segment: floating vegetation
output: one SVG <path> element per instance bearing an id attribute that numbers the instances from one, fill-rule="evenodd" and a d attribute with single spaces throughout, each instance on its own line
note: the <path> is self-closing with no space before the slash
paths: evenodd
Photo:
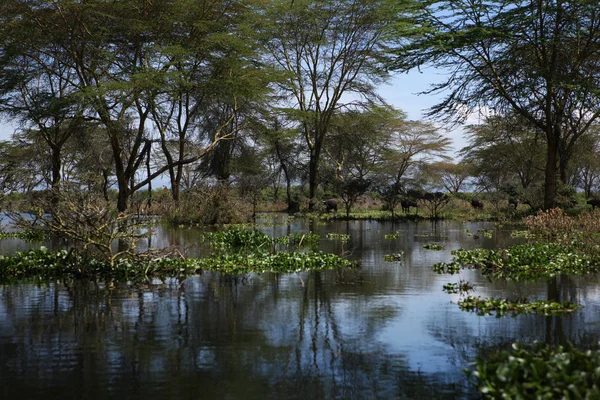
<path id="1" fill-rule="evenodd" d="M 477 232 L 481 234 L 483 234 L 484 237 L 491 239 L 493 236 L 493 230 L 489 229 L 478 229 Z"/>
<path id="2" fill-rule="evenodd" d="M 465 250 L 461 249 L 451 251 L 454 257 L 452 264 L 458 264 L 468 268 L 480 269 L 483 275 L 498 279 L 498 278 L 516 280 L 536 280 L 555 276 L 561 274 L 579 274 L 596 273 L 600 271 L 600 262 L 591 255 L 578 252 L 571 246 L 552 243 L 533 243 L 529 244 L 518 245 L 502 250 L 489 250 L 483 249 Z"/>
<path id="3" fill-rule="evenodd" d="M 478 357 L 475 371 L 464 370 L 468 377 L 473 378 L 473 382 L 481 393 L 487 398 L 524 399 L 551 399 L 555 398 L 572 399 L 600 399 L 600 393 L 600 350 L 579 350 L 570 345 L 566 347 L 560 346 L 555 347 L 540 343 L 529 345 L 513 344 L 511 350 L 505 350 L 493 353 L 484 359 Z"/>
<path id="4" fill-rule="evenodd" d="M 562 303 L 558 302 L 540 300 L 532 302 L 528 302 L 525 300 L 514 302 L 505 299 L 495 298 L 482 298 L 470 296 L 465 299 L 458 302 L 460 309 L 467 311 L 473 311 L 480 315 L 488 315 L 492 312 L 496 312 L 496 317 L 501 317 L 510 314 L 514 315 L 521 314 L 539 314 L 547 316 L 552 315 L 558 315 L 572 312 L 582 307 L 569 302 Z"/>
<path id="5" fill-rule="evenodd" d="M 539 236 L 533 233 L 528 230 L 513 230 L 511 233 L 511 237 L 516 238 L 520 238 L 533 239 L 538 237 Z"/>
<path id="6" fill-rule="evenodd" d="M 460 294 L 467 293 L 474 290 L 474 285 L 469 282 L 461 280 L 457 283 L 448 283 L 443 285 L 443 291 L 449 294 Z"/>
<path id="7" fill-rule="evenodd" d="M 398 238 L 402 236 L 402 233 L 398 231 L 392 234 L 386 234 L 384 235 L 384 239 L 393 240 Z"/>
<path id="8" fill-rule="evenodd" d="M 399 252 L 399 253 L 388 254 L 384 256 L 384 260 L 387 262 L 399 262 L 403 260 L 403 256 L 404 254 L 403 252 Z"/>
<path id="9" fill-rule="evenodd" d="M 281 272 L 285 273 L 309 270 L 322 270 L 343 267 L 349 267 L 355 265 L 350 261 L 342 258 L 336 255 L 321 252 L 299 253 L 295 253 L 279 252 L 274 254 L 262 254 L 258 253 L 249 255 L 233 254 L 218 255 L 205 258 L 193 259 L 185 260 L 187 268 L 193 268 L 194 272 L 199 272 L 203 270 L 214 270 L 227 273 L 234 274 L 254 272 Z M 161 260 L 158 263 L 161 268 L 165 261 Z"/>
<path id="10" fill-rule="evenodd" d="M 459 273 L 461 269 L 461 265 L 458 263 L 449 263 L 439 262 L 441 263 L 437 263 L 432 266 L 433 271 L 439 274 L 449 274 L 451 275 Z"/>
<path id="11" fill-rule="evenodd" d="M 442 245 L 434 243 L 426 243 L 428 244 L 424 244 L 423 247 L 425 249 L 438 251 L 443 250 L 446 248 Z"/>
<path id="12" fill-rule="evenodd" d="M 232 229 L 228 230 L 205 234 L 203 238 L 209 242 L 215 249 L 222 250 L 231 250 L 231 249 L 256 251 L 257 250 L 266 250 L 276 245 L 306 247 L 317 247 L 321 236 L 310 232 L 304 234 L 296 233 L 277 238 L 273 238 L 258 230 Z"/>
<path id="13" fill-rule="evenodd" d="M 18 252 L 10 256 L 0 256 L 0 281 L 7 281 L 24 278 L 51 278 L 65 275 L 93 279 L 99 277 L 118 280 L 139 281 L 152 277 L 182 277 L 207 270 L 234 274 L 269 271 L 286 273 L 304 270 L 320 270 L 355 266 L 355 263 L 333 254 L 318 252 L 281 252 L 272 254 L 259 252 L 248 254 L 235 253 L 214 255 L 204 258 L 161 258 L 153 260 L 131 259 L 119 259 L 112 265 L 107 262 L 82 257 L 71 251 L 62 250 L 50 253 L 43 246 L 41 249 L 24 252 Z"/>
<path id="14" fill-rule="evenodd" d="M 415 238 L 425 238 L 442 240 L 447 238 L 448 237 L 440 233 L 425 233 L 423 234 L 415 234 Z"/>
<path id="15" fill-rule="evenodd" d="M 350 238 L 350 236 L 349 234 L 331 233 L 327 233 L 326 238 L 330 240 L 339 240 L 343 242 L 347 242 Z"/>

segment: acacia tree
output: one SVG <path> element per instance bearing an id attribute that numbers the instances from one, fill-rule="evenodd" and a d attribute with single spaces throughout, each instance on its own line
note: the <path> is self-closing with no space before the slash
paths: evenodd
<path id="1" fill-rule="evenodd" d="M 393 139 L 394 132 L 393 128 L 399 120 L 403 120 L 404 114 L 390 107 L 375 106 L 361 111 L 354 110 L 338 113 L 332 120 L 329 134 L 324 145 L 324 150 L 336 170 L 337 179 L 364 179 L 375 173 L 382 166 L 385 150 Z"/>
<path id="2" fill-rule="evenodd" d="M 0 30 L 0 63 L 3 72 L 0 79 L 0 113 L 18 124 L 21 130 L 31 141 L 45 143 L 48 151 L 43 151 L 49 156 L 50 184 L 54 192 L 58 191 L 61 183 L 62 153 L 66 143 L 73 134 L 81 133 L 84 107 L 72 85 L 74 72 L 65 62 L 44 33 L 30 28 L 25 31 L 20 17 L 15 20 L 10 18 L 23 13 L 26 9 L 18 2 L 7 1 L 0 10 L 4 16 Z"/>
<path id="3" fill-rule="evenodd" d="M 277 86 L 282 94 L 289 96 L 289 102 L 282 104 L 291 118 L 299 122 L 309 157 L 309 188 L 310 206 L 314 208 L 321 154 L 334 114 L 344 107 L 360 108 L 364 105 L 361 100 L 376 101 L 375 86 L 386 74 L 383 64 L 388 31 L 397 20 L 399 9 L 398 3 L 385 0 L 355 0 L 326 2 L 307 0 L 290 1 L 278 0 L 266 4 L 261 16 L 266 22 L 262 29 L 267 61 L 282 72 L 282 77 Z M 355 95 L 353 100 L 349 94 Z"/>
<path id="4" fill-rule="evenodd" d="M 482 106 L 490 107 L 500 113 L 515 112 L 543 132 L 546 144 L 544 207 L 549 208 L 555 205 L 558 173 L 565 170 L 574 145 L 600 115 L 600 96 L 597 89 L 600 85 L 600 60 L 597 49 L 600 45 L 600 11 L 595 2 L 586 0 L 498 0 L 482 1 L 460 0 L 431 1 L 418 19 L 428 29 L 406 46 L 400 49 L 396 67 L 404 69 L 426 64 L 435 65 L 450 72 L 447 81 L 433 87 L 430 92 L 449 92 L 443 101 L 431 109 L 430 115 L 445 116 L 448 120 L 463 121 L 470 111 Z"/>
<path id="5" fill-rule="evenodd" d="M 545 143 L 542 132 L 522 117 L 510 115 L 487 117 L 482 124 L 467 126 L 465 130 L 468 144 L 460 152 L 466 162 L 470 163 L 473 168 L 473 176 L 477 177 L 479 188 L 496 191 L 505 186 L 516 186 L 526 189 L 543 179 L 544 169 L 544 155 Z"/>
<path id="6" fill-rule="evenodd" d="M 446 161 L 439 161 L 427 166 L 427 175 L 449 192 L 454 194 L 458 193 L 465 184 L 468 178 L 471 176 L 473 168 L 469 163 L 465 162 L 454 163 Z"/>
<path id="7" fill-rule="evenodd" d="M 173 172 L 175 184 L 179 182 L 182 165 L 193 163 L 210 151 L 227 133 L 223 134 L 237 111 L 237 90 L 243 93 L 249 86 L 253 69 L 248 68 L 249 52 L 239 53 L 244 46 L 233 18 L 245 9 L 242 2 L 217 2 L 200 0 L 168 1 L 125 0 L 121 2 L 60 0 L 54 2 L 9 0 L 1 5 L 3 48 L 0 52 L 3 63 L 12 62 L 14 73 L 3 77 L 2 86 L 18 83 L 19 72 L 28 78 L 42 76 L 49 82 L 44 86 L 52 89 L 55 98 L 64 99 L 54 93 L 65 94 L 77 100 L 69 102 L 38 102 L 45 113 L 38 113 L 47 119 L 59 110 L 66 118 L 74 115 L 71 105 L 77 105 L 76 111 L 85 111 L 85 118 L 94 122 L 103 129 L 94 131 L 106 134 L 111 151 L 118 191 L 117 209 L 125 211 L 131 194 L 167 170 Z M 207 97 L 213 102 L 217 93 L 231 105 L 231 113 L 214 131 L 204 133 L 205 142 L 187 151 L 188 133 L 198 127 L 191 124 L 198 118 L 198 111 L 205 108 L 202 99 Z M 139 168 L 149 159 L 152 147 L 151 118 L 159 131 L 165 154 L 164 162 L 140 179 Z M 177 132 L 178 156 L 170 156 L 166 131 Z M 72 132 L 61 126 L 59 132 L 63 135 Z M 62 145 L 64 135 L 54 141 Z M 33 60 L 36 68 L 30 73 L 32 62 L 26 60 Z"/>

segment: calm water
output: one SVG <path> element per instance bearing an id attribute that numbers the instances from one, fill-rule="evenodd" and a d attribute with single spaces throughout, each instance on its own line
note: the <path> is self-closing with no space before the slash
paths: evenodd
<path id="1" fill-rule="evenodd" d="M 180 281 L 154 282 L 137 288 L 89 282 L 54 281 L 43 284 L 25 283 L 0 287 L 0 399 L 52 398 L 227 399 L 311 399 L 328 398 L 351 399 L 469 399 L 478 397 L 462 371 L 478 356 L 515 341 L 572 342 L 583 347 L 598 342 L 600 333 L 600 289 L 598 276 L 581 278 L 561 277 L 548 282 L 525 283 L 489 282 L 474 271 L 464 271 L 459 275 L 436 275 L 430 268 L 435 262 L 450 261 L 450 250 L 459 248 L 500 247 L 516 243 L 508 230 L 495 229 L 492 238 L 475 239 L 464 231 L 476 232 L 478 228 L 494 229 L 490 223 L 426 222 L 419 223 L 335 222 L 321 225 L 299 220 L 287 225 L 264 226 L 263 231 L 275 236 L 311 230 L 322 235 L 321 248 L 362 262 L 360 269 L 292 274 L 266 274 L 231 277 L 209 272 Z M 456 303 L 460 296 L 443 293 L 442 285 L 463 279 L 475 284 L 475 296 L 529 297 L 538 299 L 557 298 L 576 302 L 586 307 L 567 317 L 522 316 L 498 318 L 459 311 Z M 158 228 L 150 240 L 153 248 L 174 244 L 185 247 L 191 256 L 200 253 L 197 230 Z M 0 241 L 0 252 L 8 253 L 28 246 L 18 241 Z M 348 243 L 324 239 L 327 232 L 348 233 L 352 236 Z M 404 251 L 403 263 L 384 262 L 384 255 Z M 444 251 L 424 250 L 421 246 L 429 241 L 445 245 Z M 398 239 L 384 239 L 384 233 L 402 232 Z"/>

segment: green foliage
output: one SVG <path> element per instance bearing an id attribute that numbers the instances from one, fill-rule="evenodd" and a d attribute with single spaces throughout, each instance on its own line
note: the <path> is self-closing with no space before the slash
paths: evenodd
<path id="1" fill-rule="evenodd" d="M 442 245 L 434 243 L 426 243 L 428 244 L 424 244 L 423 247 L 424 249 L 440 251 L 445 249 L 446 248 Z"/>
<path id="2" fill-rule="evenodd" d="M 497 279 L 526 280 L 536 280 L 555 276 L 561 274 L 577 274 L 596 273 L 600 271 L 600 263 L 597 258 L 585 253 L 581 253 L 571 246 L 554 243 L 539 243 L 518 245 L 502 250 L 489 250 L 483 249 L 465 250 L 461 249 L 452 251 L 454 267 L 448 266 L 444 269 L 452 270 L 461 266 L 471 268 L 480 269 L 484 275 Z"/>
<path id="3" fill-rule="evenodd" d="M 441 263 L 437 263 L 432 266 L 433 271 L 439 274 L 449 274 L 451 275 L 459 273 L 461 269 L 461 265 L 458 263 L 449 263 L 439 262 Z"/>
<path id="4" fill-rule="evenodd" d="M 339 240 L 343 242 L 345 242 L 349 241 L 350 237 L 350 235 L 349 234 L 331 233 L 327 233 L 326 237 L 330 240 Z"/>
<path id="5" fill-rule="evenodd" d="M 514 302 L 505 299 L 495 298 L 482 298 L 469 296 L 458 302 L 460 309 L 467 311 L 473 311 L 480 315 L 488 315 L 492 312 L 496 312 L 496 317 L 501 317 L 511 313 L 512 315 L 523 314 L 559 315 L 572 312 L 582 307 L 569 302 L 560 303 L 560 302 L 537 300 L 539 301 L 529 302 L 525 300 Z"/>
<path id="6" fill-rule="evenodd" d="M 473 290 L 474 290 L 474 286 L 469 282 L 461 280 L 457 283 L 448 283 L 443 285 L 443 291 L 449 294 L 459 294 L 467 293 Z"/>
<path id="7" fill-rule="evenodd" d="M 268 272 L 266 271 L 288 273 L 309 270 L 322 270 L 343 267 L 349 267 L 355 265 L 350 261 L 342 258 L 333 254 L 328 254 L 320 252 L 298 253 L 279 252 L 279 253 L 265 255 L 261 253 L 256 253 L 247 255 L 239 254 L 230 254 L 218 255 L 190 261 L 197 269 L 204 270 L 213 270 L 228 273 Z"/>
<path id="8" fill-rule="evenodd" d="M 272 238 L 259 230 L 239 229 L 232 229 L 205 234 L 203 239 L 209 242 L 215 249 L 222 250 L 265 251 L 269 251 L 275 245 L 307 247 L 314 247 L 318 245 L 320 239 L 319 235 L 309 232 L 304 234 L 296 233 L 277 238 Z"/>
<path id="9" fill-rule="evenodd" d="M 402 236 L 402 233 L 398 231 L 392 234 L 386 234 L 384 235 L 384 239 L 393 240 L 398 238 Z"/>
<path id="10" fill-rule="evenodd" d="M 0 231 L 0 240 L 14 238 L 23 240 L 29 242 L 37 242 L 42 241 L 48 238 L 48 233 L 41 230 L 36 230 L 30 229 L 26 230 L 14 232 L 10 232 Z"/>
<path id="11" fill-rule="evenodd" d="M 519 238 L 534 239 L 538 237 L 539 236 L 533 233 L 528 230 L 513 230 L 511 233 L 511 237 L 515 238 Z"/>
<path id="12" fill-rule="evenodd" d="M 400 253 L 387 254 L 384 256 L 384 260 L 387 262 L 398 262 L 402 261 L 404 253 L 402 252 L 398 252 Z"/>
<path id="13" fill-rule="evenodd" d="M 600 399 L 600 350 L 589 350 L 585 351 L 576 349 L 572 346 L 559 346 L 555 348 L 541 343 L 530 345 L 513 344 L 512 349 L 500 351 L 484 359 L 478 358 L 475 371 L 464 371 L 470 377 L 475 378 L 473 381 L 485 398 L 498 399 Z"/>
<path id="14" fill-rule="evenodd" d="M 241 253 L 226 253 L 214 255 L 204 258 L 175 258 L 169 257 L 150 260 L 138 259 L 120 259 L 112 264 L 105 261 L 82 257 L 71 251 L 62 250 L 50 253 L 44 248 L 16 253 L 10 256 L 0 256 L 0 281 L 4 282 L 27 278 L 46 278 L 68 276 L 93 279 L 100 278 L 127 281 L 140 281 L 153 277 L 183 277 L 206 270 L 217 271 L 230 274 L 257 273 L 268 271 L 286 273 L 308 270 L 321 270 L 355 266 L 355 263 L 332 254 L 317 252 L 280 252 L 272 254 L 259 252 L 245 254 Z"/>

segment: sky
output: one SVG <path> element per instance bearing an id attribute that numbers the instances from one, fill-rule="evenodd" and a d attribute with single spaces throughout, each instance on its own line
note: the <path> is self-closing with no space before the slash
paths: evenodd
<path id="1" fill-rule="evenodd" d="M 442 96 L 438 94 L 418 94 L 429 89 L 430 89 L 432 84 L 439 83 L 445 79 L 445 75 L 439 70 L 429 68 L 421 71 L 413 70 L 407 73 L 395 75 L 390 81 L 388 85 L 382 86 L 379 91 L 383 98 L 390 104 L 406 113 L 409 120 L 425 120 L 425 114 L 428 108 L 432 107 L 441 100 Z M 466 145 L 463 135 L 462 127 L 443 127 L 438 125 L 442 133 L 453 141 L 453 148 L 456 153 Z M 479 122 L 477 115 L 472 115 L 466 120 L 465 124 L 473 124 Z M 451 156 L 456 156 L 456 154 L 451 154 Z"/>

